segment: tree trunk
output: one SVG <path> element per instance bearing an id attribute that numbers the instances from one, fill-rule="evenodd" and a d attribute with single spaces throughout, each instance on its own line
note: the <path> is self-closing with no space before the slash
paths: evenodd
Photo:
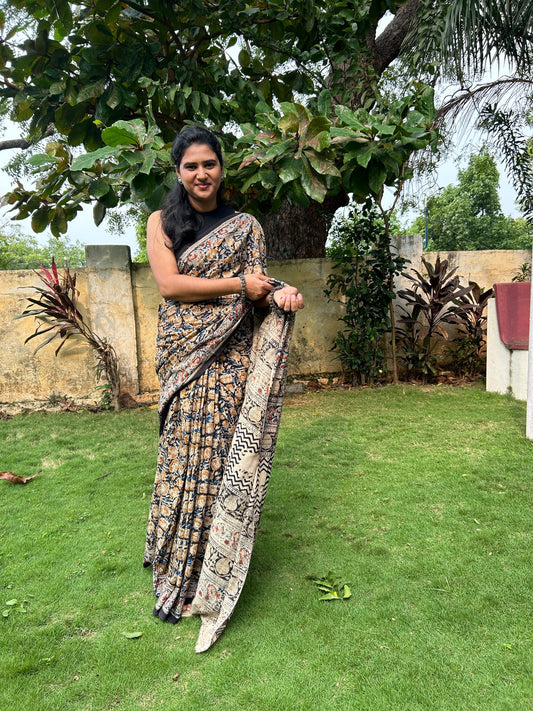
<path id="1" fill-rule="evenodd" d="M 322 205 L 313 201 L 308 208 L 289 204 L 285 202 L 277 213 L 268 213 L 261 220 L 265 232 L 267 256 L 269 260 L 277 260 L 281 261 L 290 259 L 321 258 L 325 257 L 325 247 L 329 229 L 334 213 L 338 208 L 348 204 L 348 197 L 346 193 L 342 193 L 336 196 L 327 197 Z"/>

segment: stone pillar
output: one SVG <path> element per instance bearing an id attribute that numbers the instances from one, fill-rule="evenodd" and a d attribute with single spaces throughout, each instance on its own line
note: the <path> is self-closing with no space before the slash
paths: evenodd
<path id="1" fill-rule="evenodd" d="M 526 435 L 528 439 L 533 440 L 533 284 L 532 284 L 530 300 L 529 336 L 528 361 L 527 386 L 527 397 L 526 420 Z"/>
<path id="2" fill-rule="evenodd" d="M 399 235 L 391 237 L 391 244 L 398 254 L 409 261 L 405 266 L 403 271 L 408 273 L 412 269 L 421 270 L 421 260 L 423 252 L 423 239 L 421 235 Z M 395 292 L 405 288 L 411 287 L 412 283 L 401 275 L 395 278 Z"/>
<path id="3" fill-rule="evenodd" d="M 511 352 L 502 341 L 500 337 L 497 315 L 495 298 L 490 298 L 487 303 L 487 340 L 486 363 L 486 388 L 487 392 L 494 392 L 502 394 L 509 394 L 511 391 Z"/>
<path id="4" fill-rule="evenodd" d="M 87 245 L 85 249 L 88 286 L 90 324 L 95 333 L 110 342 L 114 347 L 118 357 L 122 392 L 126 391 L 133 395 L 139 393 L 139 384 L 136 323 L 133 297 L 130 250 L 129 246 L 115 245 Z"/>

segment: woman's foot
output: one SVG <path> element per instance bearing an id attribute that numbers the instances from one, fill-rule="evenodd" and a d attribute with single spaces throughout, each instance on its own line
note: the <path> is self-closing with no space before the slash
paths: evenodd
<path id="1" fill-rule="evenodd" d="M 192 606 L 192 598 L 187 598 L 184 603 L 183 607 L 182 608 L 181 617 L 184 618 L 192 617 L 193 615 L 191 608 Z"/>

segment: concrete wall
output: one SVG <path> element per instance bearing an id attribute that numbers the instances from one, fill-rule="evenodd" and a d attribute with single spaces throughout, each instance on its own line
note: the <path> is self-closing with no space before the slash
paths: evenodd
<path id="1" fill-rule="evenodd" d="M 128 246 L 88 246 L 86 250 L 87 268 L 77 270 L 77 285 L 80 291 L 79 302 L 87 322 L 96 333 L 113 344 L 119 356 L 122 389 L 132 394 L 156 391 L 158 384 L 154 368 L 157 315 L 160 298 L 148 264 L 131 264 Z M 14 320 L 25 308 L 39 280 L 33 271 L 0 271 L 0 402 L 19 402 L 24 400 L 45 399 L 52 395 L 96 399 L 100 397 L 95 377 L 95 357 L 82 340 L 74 339 L 54 357 L 54 347 L 46 346 L 33 355 L 33 349 L 44 340 L 37 338 L 25 345 L 24 340 L 37 328 L 33 317 Z M 316 259 L 269 263 L 269 274 L 297 286 L 305 294 L 306 308 L 298 314 L 289 361 L 289 372 L 293 375 L 338 372 L 339 365 L 330 350 L 342 310 L 341 305 L 327 302 L 323 292 L 330 267 L 329 260 Z"/>
<path id="2" fill-rule="evenodd" d="M 133 394 L 157 391 L 158 385 L 154 369 L 157 310 L 160 298 L 148 264 L 131 264 L 129 248 L 122 246 L 87 246 L 87 268 L 77 270 L 80 310 L 85 313 L 89 325 L 113 344 L 119 356 L 123 389 Z M 32 287 L 40 283 L 33 270 L 25 271 L 0 271 L 0 402 L 17 402 L 36 399 L 45 399 L 51 395 L 99 399 L 100 395 L 96 388 L 94 355 L 83 342 L 73 339 L 54 357 L 54 347 L 49 344 L 33 355 L 33 350 L 43 339 L 36 339 L 25 345 L 24 340 L 35 330 L 36 324 L 33 318 L 14 320 L 25 308 L 32 293 Z M 325 259 L 270 262 L 269 273 L 298 287 L 306 298 L 306 308 L 298 314 L 289 361 L 289 374 L 294 376 L 338 372 L 340 367 L 331 348 L 332 340 L 338 329 L 342 308 L 340 304 L 328 302 L 323 292 L 331 267 L 330 261 Z M 466 283 L 471 280 L 486 288 L 499 281 L 510 281 L 523 263 L 530 260 L 530 251 L 490 251 L 441 254 L 441 258 L 448 257 Z M 421 270 L 422 240 L 419 236 L 403 237 L 398 245 L 401 253 L 411 259 L 411 266 Z M 428 259 L 433 262 L 437 254 L 426 253 Z"/>
<path id="3" fill-rule="evenodd" d="M 447 258 L 451 268 L 458 268 L 457 274 L 461 276 L 461 282 L 467 285 L 470 281 L 475 282 L 480 288 L 491 288 L 494 283 L 511 282 L 513 277 L 524 263 L 531 263 L 531 250 L 488 250 L 486 251 L 471 251 L 440 253 L 441 259 Z M 423 256 L 428 261 L 434 263 L 439 252 L 426 252 Z"/>

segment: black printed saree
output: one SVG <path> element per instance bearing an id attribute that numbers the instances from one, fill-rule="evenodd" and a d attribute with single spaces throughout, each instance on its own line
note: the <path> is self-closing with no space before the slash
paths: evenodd
<path id="1" fill-rule="evenodd" d="M 167 300 L 160 304 L 156 364 L 161 390 L 159 408 L 161 432 L 156 476 L 149 516 L 144 562 L 152 566 L 156 603 L 154 614 L 174 622 L 180 619 L 184 603 L 194 598 L 192 610 L 203 617 L 196 652 L 206 651 L 221 634 L 232 613 L 245 580 L 270 473 L 281 411 L 286 362 L 294 317 L 277 308 L 272 299 L 270 309 L 254 310 L 251 302 L 236 295 L 190 304 Z M 263 232 L 254 217 L 239 212 L 184 252 L 178 261 L 179 272 L 207 278 L 232 277 L 243 273 L 265 273 Z"/>

